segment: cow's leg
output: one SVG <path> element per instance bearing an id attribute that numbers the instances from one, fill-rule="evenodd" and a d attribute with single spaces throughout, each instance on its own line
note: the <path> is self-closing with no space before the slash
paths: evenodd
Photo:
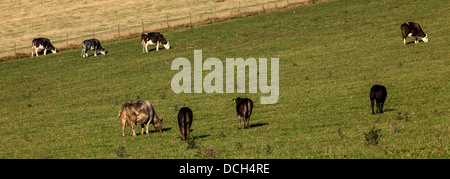
<path id="1" fill-rule="evenodd" d="M 39 48 L 36 48 L 35 52 L 36 56 L 40 56 L 38 54 Z"/>
<path id="2" fill-rule="evenodd" d="M 125 131 L 126 121 L 124 120 L 122 120 L 122 137 L 125 137 Z"/>
<path id="3" fill-rule="evenodd" d="M 377 108 L 376 112 L 379 113 L 380 105 L 380 103 L 377 99 L 376 104 Z"/>
<path id="4" fill-rule="evenodd" d="M 46 55 L 47 49 L 44 49 L 44 55 Z"/>
<path id="5" fill-rule="evenodd" d="M 148 53 L 148 44 L 146 42 L 145 47 L 145 52 Z"/>
<path id="6" fill-rule="evenodd" d="M 406 38 L 403 38 L 403 44 L 405 47 L 406 43 Z"/>
<path id="7" fill-rule="evenodd" d="M 156 51 L 159 51 L 159 46 L 160 42 L 155 43 L 157 44 L 156 47 Z"/>
<path id="8" fill-rule="evenodd" d="M 239 126 L 238 129 L 241 129 L 241 117 L 242 116 L 238 115 Z"/>
<path id="9" fill-rule="evenodd" d="M 136 137 L 135 128 L 134 130 L 135 124 L 131 124 L 130 126 L 134 137 L 135 135 Z"/>
<path id="10" fill-rule="evenodd" d="M 186 128 L 185 133 L 186 133 L 186 137 L 187 139 L 190 133 L 190 124 L 186 124 Z M 192 120 L 192 119 L 191 118 L 191 120 Z"/>
<path id="11" fill-rule="evenodd" d="M 375 114 L 374 109 L 374 101 L 375 100 L 371 99 L 371 104 L 372 114 Z"/>
<path id="12" fill-rule="evenodd" d="M 142 46 L 143 53 L 145 53 L 145 44 L 143 40 L 141 44 Z"/>
<path id="13" fill-rule="evenodd" d="M 383 112 L 384 101 L 382 101 L 380 105 L 380 113 L 384 113 Z"/>
<path id="14" fill-rule="evenodd" d="M 94 48 L 94 56 L 97 56 L 97 48 Z"/>
<path id="15" fill-rule="evenodd" d="M 249 127 L 250 116 L 248 116 L 246 120 L 247 120 L 246 125 L 247 130 Z"/>
<path id="16" fill-rule="evenodd" d="M 146 124 L 146 134 L 149 134 L 149 130 L 150 122 L 152 120 L 148 120 L 150 121 Z"/>
<path id="17" fill-rule="evenodd" d="M 32 50 L 31 57 L 35 56 L 34 55 L 34 48 L 32 46 Z"/>
<path id="18" fill-rule="evenodd" d="M 418 43 L 418 35 L 415 37 L 415 44 L 417 44 Z M 418 33 L 417 33 L 418 34 Z"/>
<path id="19" fill-rule="evenodd" d="M 144 131 L 145 124 L 141 124 L 141 135 L 144 135 L 145 134 Z"/>
<path id="20" fill-rule="evenodd" d="M 187 139 L 185 137 L 186 131 L 186 129 L 185 131 L 186 127 L 184 123 L 184 121 L 183 121 L 180 126 L 181 139 L 183 140 Z"/>

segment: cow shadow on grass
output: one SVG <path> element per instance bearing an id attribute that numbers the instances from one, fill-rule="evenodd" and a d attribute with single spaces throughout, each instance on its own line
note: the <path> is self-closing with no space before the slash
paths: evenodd
<path id="1" fill-rule="evenodd" d="M 397 109 L 391 108 L 386 108 L 388 109 L 383 109 L 383 112 L 387 112 L 394 111 Z"/>
<path id="2" fill-rule="evenodd" d="M 414 44 L 415 42 L 416 41 L 412 41 L 405 43 L 405 45 Z M 424 42 L 423 41 L 423 40 L 419 40 L 418 43 Z"/>
<path id="3" fill-rule="evenodd" d="M 165 132 L 170 130 L 173 128 L 164 128 L 163 127 L 162 132 Z M 150 135 L 152 133 L 159 133 L 155 130 L 149 130 Z M 138 135 L 142 135 L 140 132 L 139 134 L 135 134 L 138 136 Z M 145 131 L 144 132 L 146 135 Z"/>
<path id="4" fill-rule="evenodd" d="M 173 48 L 172 44 L 169 49 L 165 49 L 164 46 L 160 46 L 159 51 L 163 50 L 169 50 L 173 49 Z M 148 51 L 149 53 L 155 51 L 155 52 L 159 52 L 157 51 L 156 51 L 156 47 L 154 48 L 148 48 Z"/>
<path id="5" fill-rule="evenodd" d="M 249 127 L 250 128 L 258 127 L 270 124 L 268 123 L 263 123 L 259 122 L 261 123 L 250 124 Z"/>

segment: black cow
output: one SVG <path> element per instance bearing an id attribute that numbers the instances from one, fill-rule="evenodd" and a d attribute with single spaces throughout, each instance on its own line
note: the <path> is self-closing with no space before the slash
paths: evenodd
<path id="1" fill-rule="evenodd" d="M 411 22 L 407 22 L 401 25 L 401 30 L 403 38 L 403 43 L 405 47 L 406 43 L 406 38 L 409 37 L 415 37 L 415 42 L 417 45 L 418 41 L 418 37 L 422 37 L 421 38 L 424 42 L 428 42 L 428 39 L 427 34 L 424 33 L 421 27 L 418 23 Z"/>
<path id="2" fill-rule="evenodd" d="M 246 98 L 242 98 L 238 97 L 238 98 L 232 100 L 236 103 L 236 110 L 238 117 L 239 125 L 239 129 L 241 129 L 241 117 L 245 118 L 244 119 L 244 129 L 248 129 L 249 122 L 253 107 L 253 101 L 250 99 Z"/>
<path id="3" fill-rule="evenodd" d="M 373 85 L 370 91 L 370 98 L 371 102 L 372 114 L 375 114 L 374 109 L 374 100 L 376 100 L 377 106 L 377 112 L 383 113 L 383 109 L 384 103 L 386 99 L 387 95 L 387 91 L 385 87 L 381 85 Z"/>
<path id="4" fill-rule="evenodd" d="M 83 57 L 84 58 L 88 57 L 87 51 L 90 50 L 88 49 L 94 50 L 94 56 L 97 56 L 97 50 L 100 50 L 100 53 L 104 55 L 106 54 L 106 52 L 104 48 L 101 45 L 99 41 L 100 40 L 94 39 L 87 39 L 89 40 L 84 40 L 82 44 L 82 50 L 81 54 Z"/>
<path id="5" fill-rule="evenodd" d="M 44 49 L 44 55 L 46 55 L 47 50 L 49 50 L 53 51 L 51 52 L 56 54 L 57 53 L 57 49 L 53 46 L 48 38 L 39 37 L 41 38 L 37 38 L 33 39 L 32 44 L 32 58 L 34 55 L 35 52 L 36 56 L 40 55 L 38 53 L 39 50 Z"/>
<path id="6" fill-rule="evenodd" d="M 166 49 L 170 49 L 170 45 L 169 43 L 160 32 L 153 32 L 149 33 L 145 33 L 141 35 L 141 40 L 143 51 L 143 52 L 148 53 L 147 45 L 155 45 L 156 43 L 156 50 L 159 51 L 159 45 L 163 44 Z"/>
<path id="7" fill-rule="evenodd" d="M 193 114 L 191 109 L 187 107 L 184 107 L 180 109 L 178 115 L 178 122 L 181 134 L 181 139 L 184 140 L 189 136 L 190 131 L 190 127 L 192 123 L 193 119 Z"/>

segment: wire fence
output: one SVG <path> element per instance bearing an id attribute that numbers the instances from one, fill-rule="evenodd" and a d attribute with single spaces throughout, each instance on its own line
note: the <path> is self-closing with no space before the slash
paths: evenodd
<path id="1" fill-rule="evenodd" d="M 229 18 L 242 16 L 253 13 L 283 8 L 296 4 L 310 2 L 307 0 L 254 0 L 250 1 L 240 1 L 233 5 L 228 4 L 224 5 L 217 3 L 210 7 L 202 8 L 202 10 L 192 10 L 170 14 L 165 14 L 165 16 L 153 19 L 143 19 L 139 22 L 134 22 L 125 24 L 103 25 L 92 29 L 76 32 L 56 34 L 48 34 L 46 37 L 50 39 L 53 45 L 58 49 L 68 49 L 80 47 L 83 40 L 92 38 L 96 38 L 101 41 L 113 41 L 132 37 L 136 37 L 142 33 L 158 30 L 159 31 L 166 31 L 173 28 L 188 28 L 203 23 L 215 23 L 221 20 Z M 31 44 L 32 38 L 27 41 L 17 41 L 12 44 L 0 48 L 0 57 L 5 56 L 17 55 L 19 53 L 31 53 Z"/>

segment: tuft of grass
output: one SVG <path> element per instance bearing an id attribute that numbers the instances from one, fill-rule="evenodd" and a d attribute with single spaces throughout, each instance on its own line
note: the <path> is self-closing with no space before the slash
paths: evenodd
<path id="1" fill-rule="evenodd" d="M 370 132 L 364 133 L 365 143 L 367 145 L 376 145 L 380 142 L 381 138 L 382 135 L 380 134 L 381 130 L 381 129 L 374 127 L 373 128 L 368 131 Z"/>

